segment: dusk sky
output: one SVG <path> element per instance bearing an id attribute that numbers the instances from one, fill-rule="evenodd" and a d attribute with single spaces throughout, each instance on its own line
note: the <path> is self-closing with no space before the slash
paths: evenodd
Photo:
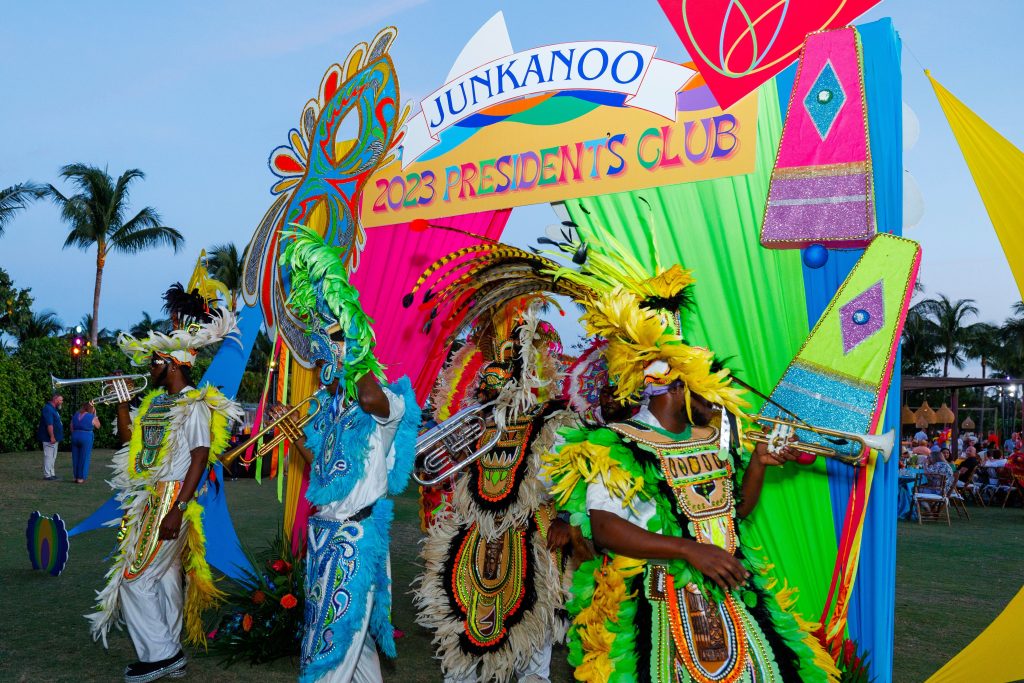
<path id="1" fill-rule="evenodd" d="M 243 249 L 271 200 L 267 153 L 282 143 L 329 65 L 344 58 L 355 42 L 370 39 L 382 25 L 395 24 L 400 32 L 393 52 L 404 99 L 412 101 L 440 86 L 464 44 L 496 10 L 503 10 L 514 49 L 575 40 L 610 39 L 657 45 L 660 58 L 683 62 L 686 54 L 656 2 L 558 2 L 530 0 L 514 3 L 411 0 L 341 1 L 291 4 L 265 2 L 91 3 L 7 3 L 0 31 L 0 67 L 5 85 L 0 115 L 4 152 L 0 157 L 0 188 L 27 180 L 58 183 L 58 168 L 74 161 L 106 166 L 114 177 L 130 167 L 148 174 L 131 195 L 133 208 L 151 205 L 188 240 L 179 255 L 165 248 L 135 257 L 112 255 L 106 268 L 100 324 L 109 328 L 128 327 L 145 312 L 158 313 L 160 293 L 174 280 L 187 280 L 200 248 L 231 240 Z M 1021 76 L 1016 64 L 1024 3 L 886 0 L 859 21 L 891 16 L 904 41 L 904 99 L 920 120 L 920 140 L 905 156 L 905 166 L 919 183 L 926 207 L 922 223 L 904 233 L 923 245 L 922 279 L 928 293 L 976 299 L 984 321 L 1002 322 L 1019 293 L 962 157 L 920 66 L 927 66 L 939 81 L 1018 147 L 1024 146 Z M 19 286 L 30 286 L 38 309 L 53 309 L 67 325 L 91 309 L 95 253 L 61 249 L 67 231 L 54 207 L 40 202 L 16 218 L 0 240 L 0 263 Z M 528 244 L 555 218 L 547 205 L 516 209 L 505 234 L 512 243 Z"/>

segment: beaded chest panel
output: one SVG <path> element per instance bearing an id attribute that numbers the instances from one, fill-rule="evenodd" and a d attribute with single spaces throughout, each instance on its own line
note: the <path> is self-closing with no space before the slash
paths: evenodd
<path id="1" fill-rule="evenodd" d="M 465 615 L 464 632 L 473 645 L 484 648 L 493 648 L 501 645 L 506 638 L 508 621 L 523 609 L 523 601 L 526 593 L 527 551 L 527 528 L 512 528 L 493 540 L 487 541 L 480 536 L 478 528 L 475 524 L 470 527 L 457 551 L 449 585 L 461 612 Z"/>
<path id="2" fill-rule="evenodd" d="M 679 509 L 690 521 L 693 535 L 699 542 L 712 544 L 732 552 L 736 550 L 738 542 L 733 516 L 734 512 L 733 467 L 728 449 L 720 449 L 718 429 L 713 429 L 707 437 L 677 442 L 639 422 L 628 422 L 609 426 L 625 438 L 657 456 L 662 473 L 673 492 Z"/>
<path id="3" fill-rule="evenodd" d="M 174 398 L 165 394 L 161 394 L 154 398 L 145 414 L 140 417 L 140 425 L 142 436 L 142 448 L 134 460 L 134 470 L 137 475 L 154 467 L 157 463 L 170 423 L 170 412 L 174 404 Z"/>

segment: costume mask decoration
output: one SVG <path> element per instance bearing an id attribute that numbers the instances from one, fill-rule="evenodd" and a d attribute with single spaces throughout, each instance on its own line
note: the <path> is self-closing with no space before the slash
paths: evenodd
<path id="1" fill-rule="evenodd" d="M 356 269 L 367 236 L 358 220 L 358 208 L 364 186 L 376 168 L 389 164 L 404 135 L 400 131 L 408 110 L 400 107 L 399 84 L 389 50 L 398 33 L 393 26 L 381 30 L 369 43 L 358 43 L 342 63 L 332 65 L 323 77 L 317 94 L 305 104 L 297 127 L 288 132 L 288 143 L 270 152 L 269 167 L 278 179 L 270 190 L 277 197 L 257 227 L 243 260 L 242 293 L 247 306 L 261 305 L 271 338 L 276 330 L 301 364 L 311 368 L 308 323 L 291 305 L 296 280 L 287 263 L 288 226 L 298 225 L 310 230 L 323 245 L 335 248 L 342 269 L 349 273 Z M 353 140 L 344 132 L 352 121 L 358 122 Z"/>

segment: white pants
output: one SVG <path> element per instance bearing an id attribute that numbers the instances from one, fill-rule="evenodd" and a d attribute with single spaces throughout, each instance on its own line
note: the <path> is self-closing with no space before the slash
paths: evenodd
<path id="1" fill-rule="evenodd" d="M 42 442 L 43 458 L 43 477 L 55 477 L 55 465 L 58 449 L 58 443 L 51 444 L 47 442 Z"/>
<path id="2" fill-rule="evenodd" d="M 550 683 L 550 663 L 552 648 L 552 639 L 549 633 L 543 645 L 532 653 L 531 659 L 521 668 L 515 670 L 515 679 L 521 683 Z M 475 673 L 464 677 L 457 677 L 449 675 L 444 676 L 444 683 L 475 683 L 477 679 Z"/>
<path id="3" fill-rule="evenodd" d="M 122 614 L 140 662 L 154 662 L 174 656 L 182 649 L 180 639 L 183 621 L 183 578 L 181 562 L 181 554 L 185 540 L 185 524 L 177 539 L 163 542 L 152 562 L 140 576 L 132 580 L 123 580 L 119 590 Z"/>
<path id="4" fill-rule="evenodd" d="M 340 665 L 317 679 L 316 683 L 382 683 L 383 680 L 376 645 L 368 630 L 370 616 L 374 605 L 374 596 L 371 588 L 371 592 L 367 599 L 366 607 L 360 632 L 355 636 Z"/>

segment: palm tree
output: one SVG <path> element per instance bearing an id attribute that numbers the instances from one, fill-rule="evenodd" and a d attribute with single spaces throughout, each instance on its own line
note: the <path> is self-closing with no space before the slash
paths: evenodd
<path id="1" fill-rule="evenodd" d="M 1019 301 L 1012 305 L 1014 316 L 1006 319 L 1003 325 L 999 330 L 1000 342 L 1000 348 L 993 361 L 993 366 L 997 368 L 1006 376 L 1019 376 L 1024 375 L 1024 303 Z"/>
<path id="2" fill-rule="evenodd" d="M 920 305 L 925 302 L 920 302 L 909 308 L 901 339 L 902 359 L 901 366 L 903 372 L 908 375 L 925 375 L 933 371 L 938 361 L 937 346 L 937 337 L 934 324 L 930 320 Z"/>
<path id="3" fill-rule="evenodd" d="M 60 334 L 64 331 L 64 326 L 54 312 L 49 310 L 38 312 L 33 312 L 24 325 L 17 330 L 17 338 L 20 344 L 32 339 L 53 336 Z"/>
<path id="4" fill-rule="evenodd" d="M 147 336 L 152 331 L 157 331 L 165 333 L 169 332 L 171 328 L 171 324 L 169 319 L 153 319 L 148 312 L 143 311 L 141 320 L 130 328 L 129 333 L 133 336 L 138 337 Z"/>
<path id="5" fill-rule="evenodd" d="M 46 193 L 45 187 L 29 182 L 25 182 L 0 190 L 0 236 L 4 235 L 4 230 L 18 211 L 25 209 L 30 201 L 43 197 Z"/>
<path id="6" fill-rule="evenodd" d="M 973 299 L 959 299 L 953 302 L 945 295 L 939 294 L 937 298 L 923 300 L 917 304 L 926 318 L 934 327 L 939 355 L 943 363 L 943 377 L 948 377 L 949 365 L 961 369 L 965 366 L 964 347 L 972 334 L 965 323 L 968 316 L 977 315 L 978 311 Z"/>
<path id="7" fill-rule="evenodd" d="M 980 322 L 969 326 L 967 330 L 968 334 L 965 341 L 964 350 L 967 357 L 979 359 L 981 365 L 982 379 L 986 378 L 988 369 L 1001 351 L 1000 330 L 997 326 L 988 323 Z"/>
<path id="8" fill-rule="evenodd" d="M 208 269 L 212 277 L 224 284 L 231 293 L 231 299 L 228 303 L 230 310 L 234 311 L 236 306 L 237 294 L 240 290 L 243 266 L 242 256 L 233 242 L 213 246 L 208 253 Z"/>
<path id="9" fill-rule="evenodd" d="M 48 186 L 47 194 L 61 207 L 62 219 L 72 228 L 63 247 L 75 246 L 85 250 L 96 247 L 96 273 L 91 324 L 89 335 L 93 345 L 97 344 L 99 307 L 103 272 L 108 255 L 113 252 L 132 254 L 164 245 L 169 246 L 176 252 L 183 246 L 184 238 L 176 229 L 161 225 L 161 218 L 155 209 L 147 206 L 128 219 L 129 186 L 134 181 L 145 177 L 142 171 L 135 169 L 126 170 L 115 182 L 105 169 L 78 163 L 61 168 L 61 176 L 77 188 L 79 193 L 68 198 L 52 185 Z"/>

